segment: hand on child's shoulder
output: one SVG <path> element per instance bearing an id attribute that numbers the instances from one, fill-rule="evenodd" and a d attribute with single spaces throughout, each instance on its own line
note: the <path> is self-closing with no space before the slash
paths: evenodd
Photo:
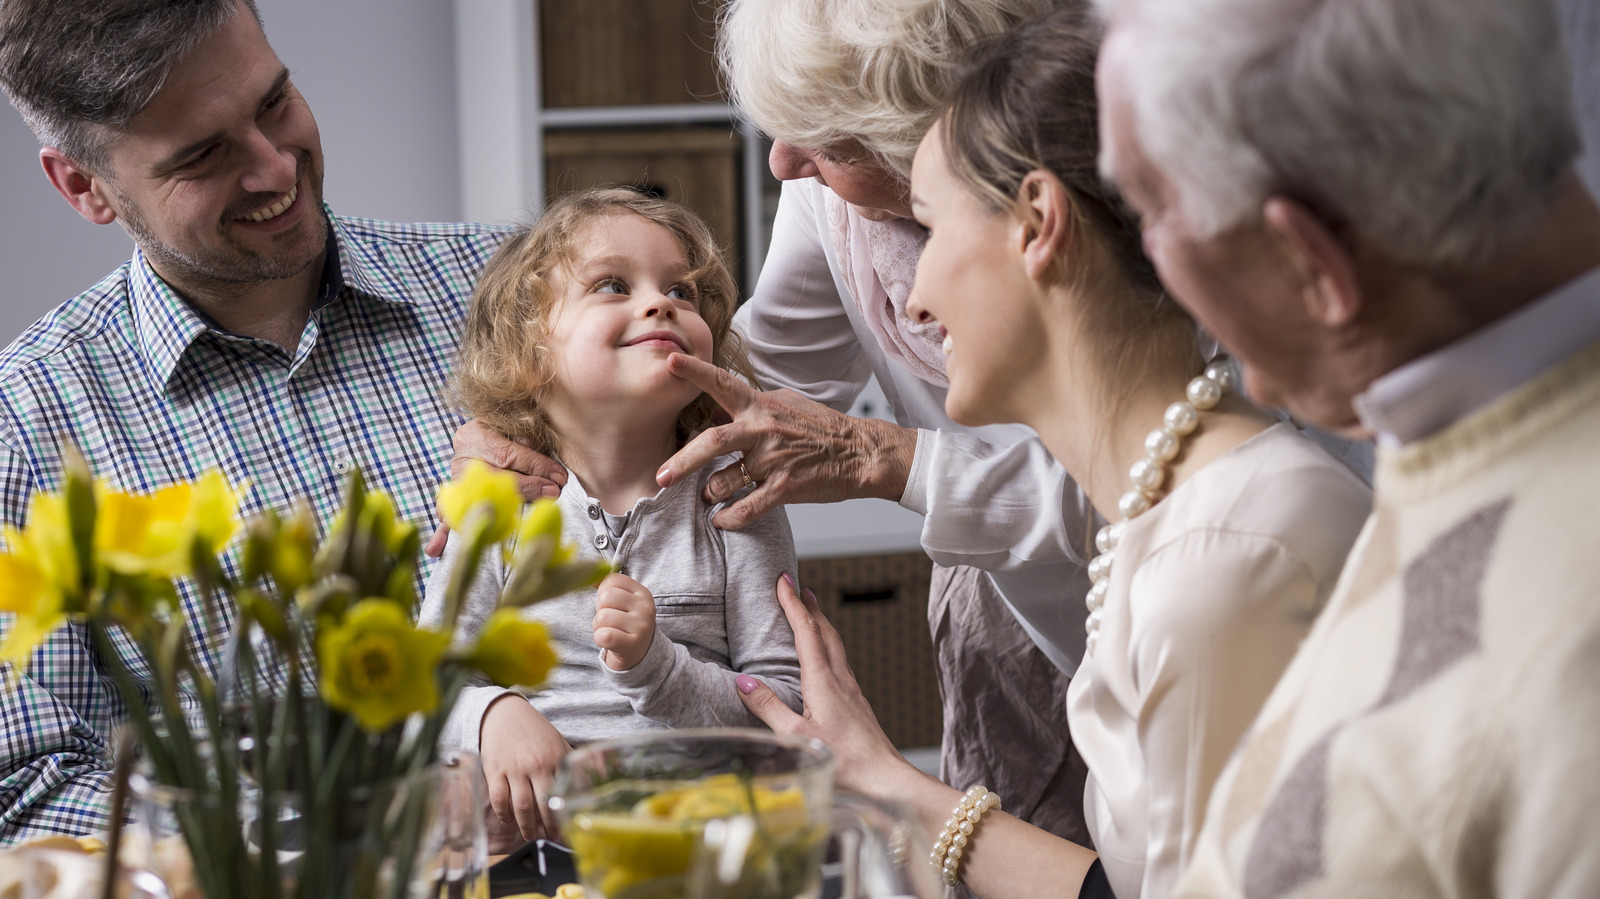
<path id="1" fill-rule="evenodd" d="M 634 667 L 644 658 L 653 640 L 655 628 L 655 605 L 652 593 L 636 580 L 619 573 L 611 573 L 599 584 L 594 624 L 594 643 L 604 651 L 604 663 L 614 671 L 625 671 Z"/>

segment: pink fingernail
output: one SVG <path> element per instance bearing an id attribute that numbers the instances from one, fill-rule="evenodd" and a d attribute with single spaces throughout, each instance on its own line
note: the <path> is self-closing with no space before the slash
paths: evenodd
<path id="1" fill-rule="evenodd" d="M 784 581 L 794 590 L 798 593 L 799 589 L 797 583 L 792 575 L 786 572 L 782 576 Z"/>
<path id="2" fill-rule="evenodd" d="M 549 498 L 559 498 L 561 490 L 559 486 L 551 485 L 547 485 L 541 489 L 541 496 Z"/>
<path id="3" fill-rule="evenodd" d="M 672 478 L 672 472 L 670 468 L 664 466 L 657 472 L 656 479 L 657 483 L 662 486 L 667 486 Z"/>
<path id="4" fill-rule="evenodd" d="M 809 589 L 803 590 L 803 592 L 808 601 L 813 604 L 817 604 L 817 599 L 814 593 Z"/>
<path id="5" fill-rule="evenodd" d="M 736 677 L 736 685 L 741 694 L 748 695 L 756 689 L 759 683 L 756 679 L 747 675 L 741 674 Z"/>

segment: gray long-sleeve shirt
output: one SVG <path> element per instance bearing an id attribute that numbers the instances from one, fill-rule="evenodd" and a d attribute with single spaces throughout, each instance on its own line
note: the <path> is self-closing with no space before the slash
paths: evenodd
<path id="1" fill-rule="evenodd" d="M 793 635 L 776 600 L 775 583 L 783 573 L 798 574 L 794 545 L 786 514 L 780 508 L 739 531 L 720 531 L 709 522 L 717 508 L 700 499 L 705 478 L 732 460 L 724 458 L 688 479 L 637 501 L 625 528 L 614 538 L 598 501 L 589 497 L 576 476 L 571 476 L 558 501 L 563 515 L 563 540 L 577 544 L 581 555 L 604 558 L 651 591 L 656 605 L 656 635 L 643 660 L 625 672 L 606 667 L 592 638 L 597 592 L 591 588 L 536 605 L 524 613 L 547 624 L 559 661 L 543 687 L 527 698 L 573 745 L 640 732 L 689 727 L 762 726 L 740 701 L 733 680 L 738 672 L 760 677 L 793 709 L 800 710 L 799 671 Z M 496 607 L 505 574 L 498 549 L 486 553 L 457 620 L 456 645 L 468 644 Z M 441 745 L 478 750 L 480 722 L 490 703 L 509 691 L 479 682 L 463 691 L 441 737 Z M 460 542 L 453 537 L 429 578 L 420 619 L 426 625 L 442 621 L 444 591 L 459 556 Z"/>

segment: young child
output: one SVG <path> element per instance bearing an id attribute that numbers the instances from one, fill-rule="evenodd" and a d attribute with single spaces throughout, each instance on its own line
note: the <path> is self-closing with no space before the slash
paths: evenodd
<path id="1" fill-rule="evenodd" d="M 540 811 L 555 761 L 572 745 L 642 731 L 715 726 L 761 726 L 737 698 L 735 674 L 757 675 L 799 711 L 799 670 L 793 636 L 776 601 L 774 584 L 797 567 L 788 518 L 779 510 L 737 532 L 714 529 L 702 492 L 704 477 L 722 466 L 706 466 L 699 478 L 659 489 L 654 474 L 692 433 L 710 425 L 713 400 L 667 371 L 668 355 L 684 352 L 750 379 L 749 365 L 732 325 L 736 285 L 706 223 L 684 207 L 622 188 L 571 193 L 554 202 L 536 225 L 509 238 L 488 263 L 474 292 L 453 386 L 463 410 L 490 427 L 549 451 L 571 474 L 560 496 L 565 540 L 612 563 L 616 571 L 594 589 L 539 604 L 527 613 L 547 623 L 560 661 L 543 688 L 529 697 L 491 686 L 468 687 L 457 703 L 442 740 L 481 753 L 494 810 L 528 840 L 542 834 Z M 504 576 L 498 552 L 489 552 L 462 607 L 457 636 L 475 631 L 495 608 Z M 423 620 L 442 619 L 442 596 L 460 547 L 453 538 L 427 581 Z"/>

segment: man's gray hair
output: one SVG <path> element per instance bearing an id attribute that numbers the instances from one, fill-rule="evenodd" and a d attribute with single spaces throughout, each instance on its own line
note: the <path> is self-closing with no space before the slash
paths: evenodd
<path id="1" fill-rule="evenodd" d="M 854 139 L 877 161 L 906 178 L 918 144 L 932 126 L 958 76 L 979 48 L 1065 4 L 1083 4 L 1087 0 L 728 0 L 719 23 L 718 56 L 732 100 L 755 125 L 775 139 L 808 149 L 829 148 Z"/>
<path id="2" fill-rule="evenodd" d="M 1134 126 L 1145 157 L 1173 183 L 1184 219 L 1199 238 L 1211 237 L 1254 219 L 1269 195 L 1296 197 L 1324 217 L 1348 223 L 1400 261 L 1427 266 L 1468 266 L 1491 256 L 1524 235 L 1545 212 L 1580 150 L 1558 15 L 1548 0 L 1097 0 L 1101 10 L 1137 49 L 1138 59 L 1118 69 L 1135 109 Z"/>
<path id="3" fill-rule="evenodd" d="M 171 68 L 204 39 L 234 19 L 241 2 L 260 23 L 255 0 L 0 0 L 0 85 L 42 145 L 52 147 L 90 169 L 101 169 L 110 138 L 145 108 L 160 90 Z"/>

